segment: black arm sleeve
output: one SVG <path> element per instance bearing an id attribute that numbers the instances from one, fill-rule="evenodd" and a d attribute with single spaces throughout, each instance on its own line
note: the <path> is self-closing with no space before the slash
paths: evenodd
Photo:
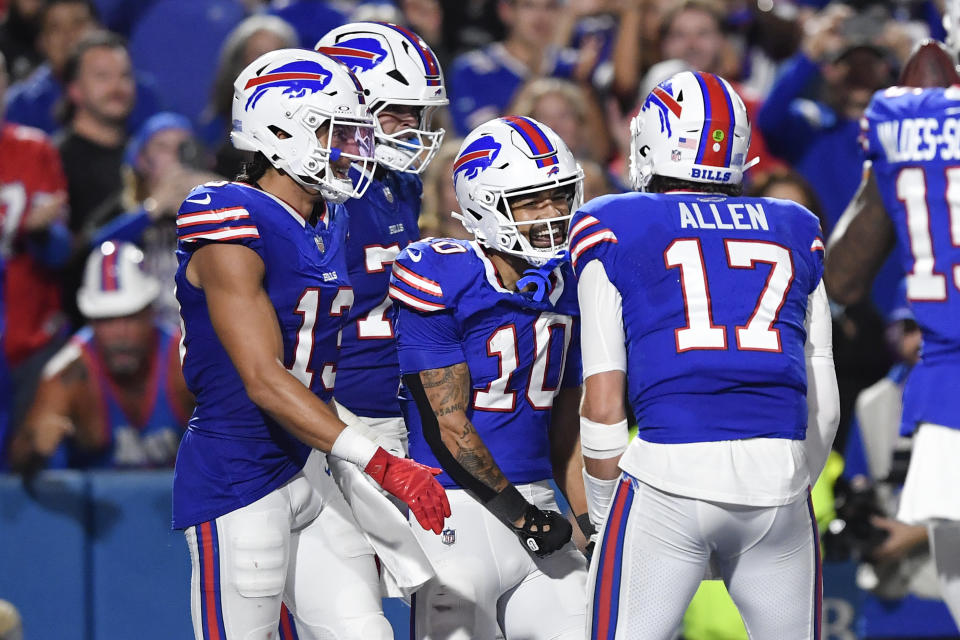
<path id="1" fill-rule="evenodd" d="M 430 404 L 418 373 L 403 375 L 403 381 L 414 399 L 420 418 L 424 439 L 446 473 L 464 489 L 468 491 L 484 504 L 496 497 L 497 492 L 478 479 L 463 467 L 450 451 L 442 440 L 439 422 Z"/>

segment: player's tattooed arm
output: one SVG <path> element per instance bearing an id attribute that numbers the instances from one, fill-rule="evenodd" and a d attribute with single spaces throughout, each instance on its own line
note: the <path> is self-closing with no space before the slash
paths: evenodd
<path id="1" fill-rule="evenodd" d="M 474 478 L 493 491 L 502 491 L 509 483 L 465 413 L 470 403 L 471 381 L 469 370 L 465 362 L 442 368 L 422 371 L 419 375 L 424 392 L 439 425 L 440 435 L 444 445 L 459 465 Z"/>
<path id="2" fill-rule="evenodd" d="M 871 169 L 867 168 L 860 186 L 831 235 L 825 258 L 824 283 L 830 298 L 841 304 L 853 304 L 864 298 L 869 290 L 873 280 L 887 257 L 893 249 L 896 241 L 895 229 L 891 220 L 884 208 L 875 177 Z"/>

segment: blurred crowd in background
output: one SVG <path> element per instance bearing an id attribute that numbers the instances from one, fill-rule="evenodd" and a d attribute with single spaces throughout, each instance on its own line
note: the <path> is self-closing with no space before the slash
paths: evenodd
<path id="1" fill-rule="evenodd" d="M 190 407 L 176 363 L 176 342 L 162 326 L 179 323 L 174 286 L 177 207 L 194 184 L 236 176 L 244 159 L 229 143 L 233 81 L 240 70 L 264 52 L 283 47 L 312 47 L 327 30 L 349 21 L 380 20 L 406 25 L 438 53 L 451 105 L 435 122 L 447 130 L 444 148 L 424 176 L 422 235 L 463 237 L 464 231 L 449 213 L 457 208 L 450 168 L 463 136 L 480 123 L 506 113 L 530 116 L 552 127 L 575 152 L 585 172 L 585 199 L 624 190 L 630 121 L 652 86 L 684 68 L 712 72 L 729 79 L 745 100 L 754 129 L 749 156 L 761 159 L 748 175 L 747 193 L 793 199 L 816 212 L 828 236 L 858 187 L 862 169 L 858 121 L 874 91 L 895 84 L 901 64 L 921 38 L 945 39 L 941 7 L 936 0 L 826 2 L 822 0 L 409 0 L 370 2 L 299 0 L 0 0 L 0 105 L 0 253 L 3 263 L 1 386 L 11 391 L 0 402 L 8 410 L 0 429 L 0 469 L 31 470 L 41 466 L 172 467 L 177 437 L 138 438 L 155 413 L 158 395 L 167 395 L 174 435 L 183 431 Z M 918 333 L 902 297 L 902 271 L 894 256 L 883 269 L 868 301 L 834 309 L 835 358 L 844 412 L 835 448 L 864 447 L 857 400 L 863 390 L 885 380 L 895 385 L 916 358 Z M 99 287 L 110 287 L 110 254 L 99 247 L 113 241 L 116 252 L 136 244 L 145 274 L 161 284 L 150 307 L 128 316 L 77 305 L 88 254 L 98 249 Z M 23 422 L 60 420 L 45 442 L 17 442 Z M 106 434 L 107 414 L 128 423 L 127 436 Z M 122 438 L 123 455 L 98 455 Z"/>

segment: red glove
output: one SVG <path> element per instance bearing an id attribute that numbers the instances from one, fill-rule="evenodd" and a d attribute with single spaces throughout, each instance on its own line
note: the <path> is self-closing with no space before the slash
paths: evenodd
<path id="1" fill-rule="evenodd" d="M 423 465 L 411 459 L 393 456 L 382 448 L 378 448 L 364 470 L 387 491 L 403 501 L 408 505 L 422 527 L 426 530 L 432 530 L 439 535 L 443 530 L 444 518 L 451 516 L 449 503 L 444 489 L 434 477 L 440 474 L 442 470 Z"/>

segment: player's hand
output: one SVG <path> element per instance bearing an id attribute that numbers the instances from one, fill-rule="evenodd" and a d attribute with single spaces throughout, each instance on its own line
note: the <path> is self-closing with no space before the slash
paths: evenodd
<path id="1" fill-rule="evenodd" d="M 392 455 L 380 447 L 370 460 L 364 471 L 372 477 L 387 491 L 407 504 L 423 528 L 439 534 L 443 531 L 444 518 L 451 516 L 449 503 L 443 488 L 435 478 L 443 470 L 423 465 L 409 458 L 401 458 Z"/>
<path id="2" fill-rule="evenodd" d="M 572 527 L 569 521 L 556 511 L 543 511 L 532 505 L 529 505 L 522 520 L 513 524 L 513 530 L 527 549 L 539 557 L 545 557 L 560 549 L 572 538 Z"/>

